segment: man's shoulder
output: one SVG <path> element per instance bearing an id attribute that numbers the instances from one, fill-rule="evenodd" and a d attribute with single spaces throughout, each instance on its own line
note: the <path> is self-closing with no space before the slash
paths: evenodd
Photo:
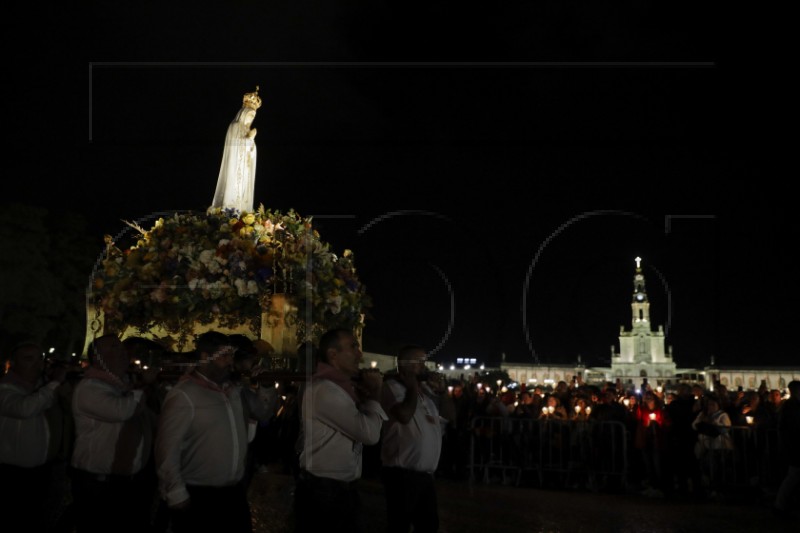
<path id="1" fill-rule="evenodd" d="M 330 393 L 349 398 L 349 396 L 345 390 L 341 388 L 338 384 L 331 380 L 323 378 L 315 379 L 308 383 L 303 394 L 306 395 L 312 394 L 323 402 L 328 401 L 329 397 L 325 396 L 325 397 L 318 395 L 321 392 L 326 395 Z"/>
<path id="2" fill-rule="evenodd" d="M 165 400 L 169 399 L 176 396 L 183 396 L 195 394 L 202 389 L 198 384 L 188 379 L 180 380 L 173 385 L 166 391 Z"/>

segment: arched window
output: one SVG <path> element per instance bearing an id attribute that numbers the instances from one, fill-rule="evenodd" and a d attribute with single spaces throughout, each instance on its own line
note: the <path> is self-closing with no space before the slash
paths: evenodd
<path id="1" fill-rule="evenodd" d="M 647 371 L 643 369 L 640 372 L 640 377 L 647 377 Z"/>

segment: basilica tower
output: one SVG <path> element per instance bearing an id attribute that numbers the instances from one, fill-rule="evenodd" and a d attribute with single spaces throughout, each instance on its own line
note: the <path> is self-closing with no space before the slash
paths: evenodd
<path id="1" fill-rule="evenodd" d="M 665 339 L 663 326 L 659 326 L 657 331 L 652 330 L 650 318 L 650 303 L 646 292 L 645 279 L 641 265 L 641 258 L 637 256 L 633 282 L 633 290 L 631 298 L 632 324 L 629 332 L 621 325 L 619 336 L 620 353 L 615 353 L 615 347 L 611 346 L 612 358 L 612 375 L 621 378 L 623 382 L 639 384 L 646 376 L 651 384 L 673 378 L 676 368 L 671 352 L 665 353 Z"/>

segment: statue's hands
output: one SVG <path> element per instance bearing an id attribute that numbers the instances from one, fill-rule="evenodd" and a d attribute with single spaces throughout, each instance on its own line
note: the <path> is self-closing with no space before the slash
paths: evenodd
<path id="1" fill-rule="evenodd" d="M 254 139 L 257 133 L 257 129 L 256 128 L 252 128 L 248 131 L 247 136 L 250 139 Z"/>

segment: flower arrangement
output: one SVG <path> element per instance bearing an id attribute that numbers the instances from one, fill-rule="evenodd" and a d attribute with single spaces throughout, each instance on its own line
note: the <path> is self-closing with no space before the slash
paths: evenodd
<path id="1" fill-rule="evenodd" d="M 265 209 L 262 204 L 257 211 L 240 213 L 232 209 L 210 209 L 205 213 L 175 213 L 172 217 L 158 219 L 149 230 L 128 222 L 138 233 L 137 244 L 121 250 L 108 236 L 106 252 L 95 268 L 91 285 L 91 297 L 97 310 L 103 311 L 105 327 L 121 331 L 130 326 L 144 333 L 157 325 L 172 334 L 189 335 L 197 324 L 218 323 L 222 327 L 235 328 L 247 323 L 253 332 L 259 332 L 262 311 L 269 309 L 270 297 L 283 294 L 294 310 L 285 319 L 298 325 L 298 342 L 312 338 L 320 331 L 333 327 L 355 328 L 362 325 L 363 315 L 370 302 L 364 286 L 357 278 L 352 251 L 347 250 L 340 256 L 335 255 L 312 226 L 311 219 L 302 217 L 293 210 L 285 213 Z M 309 320 L 313 327 L 308 331 L 304 326 Z"/>

